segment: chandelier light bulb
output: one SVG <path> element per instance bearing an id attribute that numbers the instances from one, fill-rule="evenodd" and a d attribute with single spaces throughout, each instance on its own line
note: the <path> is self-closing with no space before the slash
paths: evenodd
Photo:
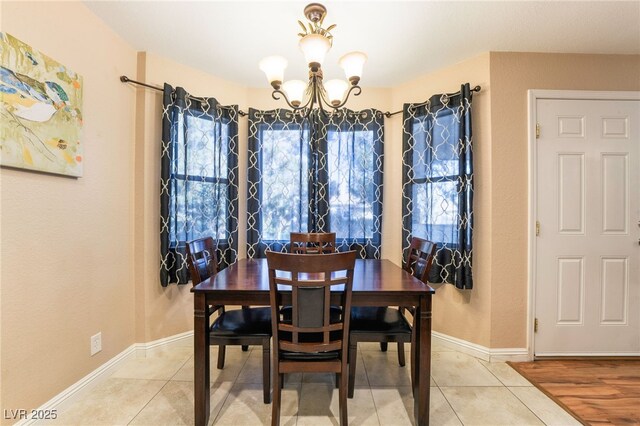
<path id="1" fill-rule="evenodd" d="M 287 60 L 283 57 L 279 56 L 270 56 L 261 60 L 259 64 L 259 68 L 264 72 L 269 82 L 275 90 L 279 89 L 284 79 L 284 71 L 288 64 Z"/>
<path id="2" fill-rule="evenodd" d="M 282 86 L 283 90 L 286 94 L 291 104 L 295 107 L 300 106 L 304 97 L 304 94 L 307 87 L 307 83 L 303 81 L 299 80 L 290 80 L 285 82 Z"/>
<path id="3" fill-rule="evenodd" d="M 344 95 L 348 88 L 348 84 L 346 81 L 338 79 L 333 79 L 328 81 L 324 84 L 329 100 L 333 106 L 341 105 Z"/>
<path id="4" fill-rule="evenodd" d="M 299 46 L 303 53 L 308 64 L 312 71 L 316 71 L 321 68 L 321 66 L 324 61 L 325 57 L 331 46 L 331 41 L 325 36 L 318 34 L 308 34 L 300 39 Z"/>
<path id="5" fill-rule="evenodd" d="M 352 85 L 357 85 L 362 75 L 363 67 L 368 58 L 366 54 L 362 52 L 354 51 L 356 52 L 350 52 L 341 57 L 339 61 L 339 65 L 344 69 L 346 77 L 350 81 Z"/>

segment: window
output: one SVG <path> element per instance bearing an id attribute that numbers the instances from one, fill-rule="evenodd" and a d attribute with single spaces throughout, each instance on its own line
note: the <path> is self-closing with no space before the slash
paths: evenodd
<path id="1" fill-rule="evenodd" d="M 249 159 L 247 257 L 263 257 L 266 250 L 286 251 L 290 232 L 336 232 L 338 250 L 359 250 L 361 257 L 379 257 L 380 249 L 382 198 L 382 150 L 383 146 L 382 115 L 379 111 L 367 110 L 355 113 L 327 115 L 313 111 L 309 117 L 304 119 L 285 110 L 261 111 L 251 109 L 249 113 Z"/>
<path id="2" fill-rule="evenodd" d="M 403 150 L 402 239 L 405 258 L 412 236 L 432 240 L 437 246 L 435 258 L 430 272 L 429 281 L 435 283 L 451 283 L 462 289 L 469 289 L 473 287 L 472 268 L 473 201 L 473 164 L 471 114 L 471 93 L 469 85 L 465 84 L 458 93 L 449 95 L 434 95 L 425 103 L 417 105 L 405 104 L 403 111 Z"/>
<path id="3" fill-rule="evenodd" d="M 186 242 L 196 239 L 211 236 L 216 242 L 219 270 L 235 262 L 237 257 L 238 203 L 238 157 L 237 106 L 220 106 L 214 98 L 194 98 L 179 87 L 174 90 L 171 86 L 165 85 L 163 101 L 161 167 L 160 222 L 161 262 L 160 278 L 163 286 L 173 283 L 186 284 L 189 280 L 186 252 Z"/>

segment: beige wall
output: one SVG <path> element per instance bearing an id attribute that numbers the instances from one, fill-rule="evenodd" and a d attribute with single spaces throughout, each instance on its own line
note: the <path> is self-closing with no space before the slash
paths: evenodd
<path id="1" fill-rule="evenodd" d="M 528 183 L 527 122 L 528 118 L 527 89 L 593 90 L 640 90 L 640 55 L 595 55 L 520 53 L 502 53 L 492 52 L 490 56 L 491 94 L 492 166 L 491 170 L 492 194 L 491 219 L 492 224 L 491 241 L 494 250 L 491 259 L 491 338 L 488 347 L 526 347 L 527 279 L 527 221 Z"/>
<path id="2" fill-rule="evenodd" d="M 135 74 L 135 51 L 79 2 L 40 3 L 2 2 L 2 29 L 81 74 L 84 79 L 84 126 L 82 135 L 85 161 L 84 176 L 78 179 L 1 168 L 2 273 L 1 280 L 2 290 L 0 332 L 2 339 L 1 404 L 3 409 L 35 408 L 66 388 L 134 343 L 133 317 L 132 200 L 134 115 L 135 91 L 117 81 L 120 74 Z M 90 336 L 102 331 L 102 352 L 90 357 Z M 64 16 L 64 22 L 55 19 Z"/>
<path id="3" fill-rule="evenodd" d="M 459 290 L 451 285 L 435 285 L 436 291 L 433 302 L 433 330 L 461 339 L 485 346 L 490 344 L 491 293 L 492 279 L 491 275 L 492 231 L 490 214 L 492 201 L 491 170 L 491 104 L 492 90 L 489 71 L 489 54 L 485 53 L 476 57 L 413 80 L 392 89 L 392 107 L 394 111 L 402 108 L 403 103 L 422 102 L 437 93 L 459 91 L 461 83 L 469 82 L 472 87 L 480 84 L 482 91 L 474 94 L 472 111 L 474 146 L 474 237 L 473 260 L 474 290 Z M 385 155 L 388 166 L 385 170 L 385 208 L 383 222 L 386 232 L 384 256 L 399 264 L 401 263 L 402 247 L 401 235 L 402 231 L 401 215 L 402 195 L 402 115 L 397 115 L 386 121 Z"/>

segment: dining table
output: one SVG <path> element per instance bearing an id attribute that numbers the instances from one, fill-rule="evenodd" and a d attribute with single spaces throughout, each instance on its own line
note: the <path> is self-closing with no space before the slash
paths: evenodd
<path id="1" fill-rule="evenodd" d="M 429 425 L 432 296 L 435 290 L 389 260 L 369 259 L 358 259 L 355 263 L 352 290 L 352 306 L 398 306 L 415 308 L 414 337 L 411 347 L 412 359 L 416 360 L 412 381 L 414 401 L 414 415 L 416 425 Z M 210 382 L 209 322 L 208 305 L 217 305 L 269 306 L 269 291 L 268 266 L 266 259 L 241 259 L 191 289 L 194 294 L 194 390 L 195 424 L 199 426 L 208 424 L 209 420 L 211 391 Z M 333 294 L 337 302 L 340 294 Z"/>

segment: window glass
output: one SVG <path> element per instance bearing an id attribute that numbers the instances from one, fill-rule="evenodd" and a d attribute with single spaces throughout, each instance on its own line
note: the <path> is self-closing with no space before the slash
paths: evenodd
<path id="1" fill-rule="evenodd" d="M 373 207 L 375 186 L 374 181 L 374 131 L 352 131 L 344 132 L 334 131 L 328 133 L 328 165 L 329 185 L 330 229 L 336 233 L 336 239 L 346 239 L 356 236 L 360 239 L 373 237 L 374 227 L 374 220 Z"/>
<path id="2" fill-rule="evenodd" d="M 220 123 L 214 124 L 210 119 L 187 115 L 187 136 L 189 155 L 188 161 L 186 162 L 187 174 L 192 175 L 208 177 L 227 177 L 228 124 Z M 220 132 L 219 144 L 215 144 L 214 130 Z"/>
<path id="3" fill-rule="evenodd" d="M 442 243 L 447 243 L 451 246 L 458 243 L 458 228 L 457 224 L 458 210 L 458 198 L 456 181 L 442 181 L 444 182 L 416 184 L 413 188 L 413 201 L 412 228 L 414 236 Z"/>
<path id="4" fill-rule="evenodd" d="M 309 138 L 308 131 L 304 131 L 301 139 L 300 130 L 280 129 L 265 129 L 261 132 L 262 140 L 261 164 L 262 180 L 262 219 L 261 227 L 263 240 L 288 241 L 290 232 L 306 232 L 308 217 L 308 176 Z"/>
<path id="5" fill-rule="evenodd" d="M 220 241 L 225 241 L 227 233 L 227 193 L 229 184 L 227 176 L 228 141 L 229 143 L 228 125 L 224 123 L 214 123 L 209 116 L 199 116 L 180 114 L 173 124 L 182 129 L 186 118 L 186 132 L 175 132 L 179 141 L 174 145 L 176 149 L 175 158 L 176 195 L 172 213 L 177 220 L 170 222 L 170 231 L 174 236 L 177 229 L 188 240 L 210 236 Z M 214 132 L 220 131 L 220 138 L 215 138 Z M 186 136 L 186 144 L 182 143 Z"/>
<path id="6" fill-rule="evenodd" d="M 458 214 L 458 191 L 457 187 L 459 170 L 459 159 L 456 149 L 459 131 L 453 113 L 440 113 L 435 121 L 431 114 L 415 120 L 413 127 L 414 146 L 413 155 L 413 162 L 414 172 L 412 229 L 415 236 L 451 245 L 457 244 L 458 240 L 457 222 Z"/>

